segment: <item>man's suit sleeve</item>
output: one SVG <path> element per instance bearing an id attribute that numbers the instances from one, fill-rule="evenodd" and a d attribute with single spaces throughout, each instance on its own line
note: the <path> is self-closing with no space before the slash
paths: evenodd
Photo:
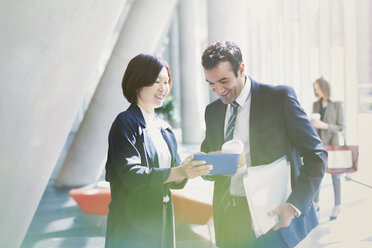
<path id="1" fill-rule="evenodd" d="M 208 153 L 213 151 L 211 147 L 210 148 L 210 143 L 211 131 L 214 131 L 207 125 L 209 125 L 211 116 L 209 115 L 213 114 L 210 112 L 210 105 L 208 105 L 205 111 L 205 120 L 206 126 L 205 137 L 201 145 L 201 149 L 200 147 L 201 152 Z M 219 175 L 206 175 L 201 177 L 204 178 L 202 179 L 209 181 L 214 181 L 218 178 L 223 177 Z"/>
<path id="2" fill-rule="evenodd" d="M 327 158 L 327 153 L 316 132 L 299 103 L 293 88 L 287 87 L 283 99 L 283 112 L 286 131 L 288 137 L 291 143 L 299 153 L 303 160 L 303 165 L 300 169 L 300 173 L 297 178 L 291 193 L 287 201 L 295 206 L 303 213 L 305 213 L 310 204 L 319 186 L 324 175 Z"/>

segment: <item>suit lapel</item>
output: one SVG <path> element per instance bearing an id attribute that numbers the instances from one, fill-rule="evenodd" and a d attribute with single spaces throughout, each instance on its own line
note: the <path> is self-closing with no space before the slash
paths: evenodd
<path id="1" fill-rule="evenodd" d="M 134 115 L 137 121 L 142 129 L 144 151 L 146 159 L 146 166 L 149 167 L 157 167 L 159 166 L 158 159 L 158 155 L 155 147 L 151 139 L 147 129 L 146 127 L 146 123 L 144 119 L 143 115 L 140 109 L 137 104 L 131 104 L 129 108 L 129 109 Z"/>
<path id="2" fill-rule="evenodd" d="M 167 144 L 169 150 L 171 154 L 171 168 L 173 164 L 174 164 L 177 157 L 177 153 L 176 149 L 177 145 L 176 140 L 174 135 L 170 129 L 171 128 L 165 128 L 167 129 L 161 128 L 161 132 L 164 139 Z"/>
<path id="3" fill-rule="evenodd" d="M 258 141 L 258 135 L 257 135 L 259 132 L 258 127 L 260 127 L 260 123 L 262 115 L 261 111 L 262 107 L 262 101 L 263 97 L 261 97 L 260 87 L 259 83 L 258 83 L 252 79 L 251 80 L 251 97 L 250 118 L 249 129 L 251 161 L 252 165 L 257 165 L 258 162 L 256 161 L 255 156 L 255 149 L 259 146 L 257 145 Z"/>
<path id="4" fill-rule="evenodd" d="M 213 114 L 213 119 L 211 125 L 213 133 L 213 135 L 216 140 L 216 147 L 214 147 L 214 150 L 220 150 L 224 141 L 224 128 L 225 120 L 227 105 L 218 100 L 217 102 L 216 111 L 218 113 Z"/>
<path id="5" fill-rule="evenodd" d="M 155 146 L 152 141 L 149 134 L 147 128 L 143 129 L 143 132 L 145 144 L 145 149 L 146 149 L 149 162 L 150 165 L 153 165 L 150 167 L 159 167 L 158 156 Z"/>

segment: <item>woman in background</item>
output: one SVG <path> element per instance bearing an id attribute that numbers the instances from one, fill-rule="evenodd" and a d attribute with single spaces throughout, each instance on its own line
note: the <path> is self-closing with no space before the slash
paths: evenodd
<path id="1" fill-rule="evenodd" d="M 173 203 L 170 188 L 182 188 L 185 184 L 187 178 L 192 178 L 206 174 L 211 170 L 211 165 L 205 165 L 203 161 L 193 161 L 193 156 L 190 156 L 181 163 L 177 150 L 177 145 L 175 137 L 168 124 L 157 117 L 154 113 L 154 109 L 162 106 L 164 100 L 170 92 L 172 81 L 171 75 L 167 63 L 161 59 L 152 55 L 140 54 L 130 61 L 123 77 L 122 88 L 124 95 L 131 104 L 129 108 L 117 116 L 112 125 L 109 135 L 109 146 L 106 167 L 106 180 L 110 182 L 111 194 L 111 202 L 109 206 L 109 213 L 107 222 L 106 247 L 128 247 L 132 248 L 141 247 L 162 247 L 171 248 L 175 246 L 175 238 L 173 208 Z"/>
<path id="2" fill-rule="evenodd" d="M 315 97 L 316 96 L 319 100 L 313 103 L 313 113 L 319 113 L 321 118 L 313 118 L 311 121 L 316 130 L 324 145 L 340 145 L 339 138 L 339 132 L 343 132 L 344 125 L 343 114 L 343 108 L 341 102 L 335 102 L 330 99 L 330 84 L 322 76 L 313 83 Z M 332 174 L 332 178 L 334 194 L 334 207 L 330 216 L 330 220 L 336 219 L 340 211 L 341 199 L 341 182 L 340 178 L 341 174 Z M 314 208 L 319 212 L 319 189 L 314 198 Z"/>

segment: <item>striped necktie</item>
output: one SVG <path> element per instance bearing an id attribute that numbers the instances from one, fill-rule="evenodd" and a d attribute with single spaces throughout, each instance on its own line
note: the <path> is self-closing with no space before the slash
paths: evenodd
<path id="1" fill-rule="evenodd" d="M 239 104 L 235 101 L 234 100 L 231 104 L 232 112 L 231 116 L 229 118 L 224 140 L 226 142 L 232 140 L 235 126 L 236 119 L 239 106 Z M 229 191 L 231 180 L 231 178 L 232 177 L 228 176 L 223 179 L 223 191 L 221 199 L 221 204 L 223 207 L 224 211 L 226 211 L 228 207 L 229 207 L 231 203 L 229 195 Z"/>
<path id="2" fill-rule="evenodd" d="M 235 125 L 237 115 L 238 107 L 239 109 L 239 104 L 235 101 L 234 101 L 231 103 L 232 113 L 228 121 L 228 123 L 227 128 L 225 133 L 225 137 L 224 141 L 226 142 L 232 140 L 233 138 L 233 136 Z"/>

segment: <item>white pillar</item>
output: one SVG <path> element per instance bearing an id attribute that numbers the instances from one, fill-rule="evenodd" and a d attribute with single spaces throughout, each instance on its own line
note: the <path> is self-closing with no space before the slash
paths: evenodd
<path id="1" fill-rule="evenodd" d="M 292 25 L 292 21 L 291 15 L 292 17 L 292 12 L 290 11 L 291 7 L 291 0 L 283 0 L 283 44 L 283 48 L 284 54 L 283 54 L 284 76 L 284 83 L 288 83 L 291 85 L 293 82 L 293 62 L 292 60 L 293 56 Z"/>
<path id="2" fill-rule="evenodd" d="M 329 1 L 331 0 L 319 0 L 319 27 L 318 25 L 319 31 L 319 52 L 320 58 L 319 56 L 320 68 L 320 73 L 328 78 L 329 78 L 330 70 L 330 62 L 331 56 L 330 49 L 330 42 L 331 44 L 330 37 L 331 32 L 330 25 L 330 6 Z"/>
<path id="3" fill-rule="evenodd" d="M 371 128 L 372 124 L 371 101 L 372 79 L 372 46 L 371 48 L 372 40 L 372 2 L 369 0 L 356 0 L 357 26 L 357 40 L 358 44 L 357 46 L 358 50 L 357 55 L 358 87 L 358 100 L 360 105 L 358 117 L 358 141 L 360 157 L 359 158 L 359 171 L 352 177 L 372 186 L 372 180 L 371 176 L 372 172 L 372 168 L 370 164 L 372 160 L 372 155 L 371 151 L 372 143 L 372 130 Z"/>
<path id="4" fill-rule="evenodd" d="M 320 76 L 320 59 L 319 55 L 320 45 L 320 41 L 319 37 L 320 33 L 319 28 L 319 1 L 308 0 L 309 12 L 309 42 L 310 48 L 309 46 L 310 72 L 310 79 L 311 87 L 314 80 Z M 312 89 L 311 95 L 314 95 Z M 315 100 L 315 96 L 313 96 L 313 100 Z"/>
<path id="5" fill-rule="evenodd" d="M 200 15 L 198 9 L 200 9 L 198 0 L 180 0 L 179 5 L 179 16 L 180 38 L 181 77 L 182 107 L 182 139 L 183 143 L 201 143 L 203 136 L 203 129 L 199 127 L 203 126 L 204 120 L 203 96 L 203 92 L 207 84 L 202 76 L 201 56 L 202 52 L 200 46 L 201 42 Z"/>
<path id="6" fill-rule="evenodd" d="M 228 1 L 222 0 L 207 0 L 208 14 L 208 37 L 209 43 L 221 40 L 231 40 L 239 45 L 243 53 L 247 50 L 246 47 L 247 42 L 246 27 L 247 23 L 246 22 L 245 14 L 246 5 L 245 1 L 241 0 L 232 0 Z"/>
<path id="7" fill-rule="evenodd" d="M 310 51 L 311 46 L 310 39 L 310 19 L 311 15 L 309 9 L 309 2 L 314 0 L 304 0 L 299 2 L 300 6 L 300 14 L 299 12 L 300 20 L 300 76 L 301 100 L 301 104 L 307 113 L 311 113 L 312 109 L 312 94 L 313 90 L 312 83 L 315 78 L 310 77 Z"/>
<path id="8" fill-rule="evenodd" d="M 331 0 L 330 2 L 332 7 L 330 11 L 331 27 L 331 35 L 330 39 L 331 43 L 330 58 L 330 65 L 329 78 L 331 86 L 331 100 L 344 101 L 344 65 L 345 65 L 344 60 L 344 38 L 343 17 L 342 2 L 338 0 Z"/>
<path id="9" fill-rule="evenodd" d="M 95 77 L 103 53 L 111 36 L 125 2 L 117 0 L 111 1 L 109 5 L 103 1 L 84 1 L 66 0 L 62 1 L 18 0 L 18 1 L 1 1 L 0 36 L 0 78 L 0 204 L 0 247 L 12 248 L 20 246 L 64 145 L 83 100 L 92 84 L 96 84 Z"/>
<path id="10" fill-rule="evenodd" d="M 346 137 L 348 144 L 358 144 L 358 109 L 357 104 L 358 100 L 357 95 L 358 86 L 357 61 L 357 34 L 356 11 L 356 6 L 355 1 L 347 0 L 343 1 L 344 21 L 344 35 L 345 57 L 345 115 Z"/>
<path id="11" fill-rule="evenodd" d="M 111 57 L 106 67 L 105 71 L 93 97 L 70 151 L 56 181 L 57 186 L 67 186 L 71 187 L 90 184 L 96 181 L 102 172 L 107 153 L 107 138 L 110 127 L 117 114 L 126 109 L 129 105 L 122 94 L 121 85 L 122 78 L 126 67 L 130 60 L 139 53 L 155 53 L 157 48 L 168 30 L 169 24 L 178 1 L 161 0 L 157 1 L 145 0 L 136 0 L 133 4 Z"/>

